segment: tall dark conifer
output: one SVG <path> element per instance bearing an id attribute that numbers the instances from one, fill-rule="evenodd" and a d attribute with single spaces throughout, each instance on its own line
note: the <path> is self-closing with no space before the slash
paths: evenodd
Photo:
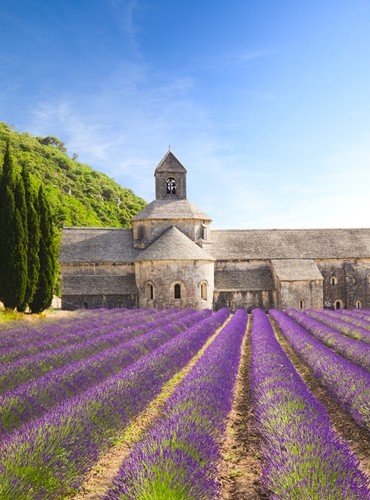
<path id="1" fill-rule="evenodd" d="M 0 297 L 6 308 L 14 309 L 24 303 L 27 279 L 27 252 L 26 205 L 24 188 L 22 178 L 16 174 L 9 144 L 7 143 L 3 164 L 3 168 L 0 183 L 0 286 Z"/>
<path id="2" fill-rule="evenodd" d="M 55 232 L 50 210 L 49 206 L 41 185 L 38 193 L 37 204 L 37 209 L 40 219 L 40 245 L 39 250 L 40 268 L 36 290 L 34 295 L 29 304 L 31 311 L 35 313 L 39 313 L 50 306 L 52 301 L 56 278 L 57 264 L 57 258 Z"/>
<path id="3" fill-rule="evenodd" d="M 28 240 L 27 263 L 27 283 L 24 301 L 24 303 L 21 307 L 24 311 L 28 305 L 32 300 L 36 291 L 38 281 L 40 266 L 39 247 L 40 249 L 40 218 L 36 208 L 37 202 L 37 195 L 31 184 L 30 176 L 26 167 L 23 167 L 21 175 L 22 176 L 25 192 L 25 196 L 27 207 L 27 224 Z"/>

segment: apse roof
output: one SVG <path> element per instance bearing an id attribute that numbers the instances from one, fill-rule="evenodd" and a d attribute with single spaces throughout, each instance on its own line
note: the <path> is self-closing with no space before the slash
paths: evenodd
<path id="1" fill-rule="evenodd" d="M 149 246 L 138 254 L 135 261 L 148 261 L 171 260 L 193 260 L 214 261 L 213 257 L 191 240 L 178 229 L 174 225 L 166 231 L 156 240 Z"/>

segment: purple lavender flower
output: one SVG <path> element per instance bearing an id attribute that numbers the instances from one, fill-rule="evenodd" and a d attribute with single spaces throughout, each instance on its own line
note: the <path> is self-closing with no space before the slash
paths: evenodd
<path id="1" fill-rule="evenodd" d="M 302 312 L 297 311 L 293 309 L 289 309 L 284 311 L 296 322 L 312 335 L 339 354 L 347 358 L 347 359 L 369 371 L 370 369 L 370 344 L 346 336 L 335 329 Z"/>
<path id="2" fill-rule="evenodd" d="M 229 315 L 229 310 L 223 309 L 209 316 L 123 370 L 105 381 L 89 389 L 80 396 L 74 397 L 59 405 L 41 417 L 26 424 L 4 438 L 0 450 L 0 497 L 7 498 L 11 495 L 20 498 L 59 498 L 76 489 L 81 483 L 83 476 L 92 466 L 100 453 L 110 446 L 117 436 L 150 402 L 161 390 L 164 384 L 188 362 L 217 328 L 221 326 Z"/>
<path id="3" fill-rule="evenodd" d="M 370 498 L 369 484 L 365 475 L 359 468 L 358 460 L 345 443 L 341 441 L 333 429 L 326 409 L 315 399 L 296 371 L 275 337 L 270 321 L 262 310 L 256 309 L 252 311 L 251 345 L 252 349 L 251 370 L 251 384 L 256 426 L 262 438 L 262 455 L 265 463 L 262 480 L 268 494 L 271 499 L 309 498 L 341 500 L 347 499 L 362 500 Z M 291 325 L 294 321 L 284 315 L 290 322 L 291 339 L 298 331 Z M 270 311 L 274 319 L 282 317 L 278 312 Z M 288 324 L 281 321 L 284 331 L 288 330 Z"/>
<path id="4" fill-rule="evenodd" d="M 128 342 L 123 343 L 77 362 L 66 365 L 30 382 L 21 385 L 10 391 L 5 392 L 0 398 L 0 435 L 12 430 L 29 420 L 38 417 L 57 404 L 81 393 L 90 387 L 119 372 L 124 368 L 183 331 L 211 314 L 210 310 L 205 310 L 198 312 L 191 310 L 186 310 L 181 317 L 171 322 L 166 326 L 156 328 Z"/>
<path id="5" fill-rule="evenodd" d="M 370 430 L 370 373 L 334 352 L 329 348 L 313 337 L 284 312 L 277 310 L 270 310 L 270 314 L 294 350 L 307 364 L 314 374 L 336 399 L 341 406 L 345 409 L 360 426 Z"/>
<path id="6" fill-rule="evenodd" d="M 219 494 L 219 485 L 216 479 L 218 462 L 220 458 L 219 443 L 225 428 L 225 420 L 231 408 L 234 384 L 240 361 L 241 343 L 246 331 L 247 313 L 238 309 L 230 322 L 225 326 L 194 367 L 179 385 L 164 407 L 163 414 L 146 438 L 134 447 L 130 456 L 122 465 L 120 472 L 114 481 L 114 487 L 105 495 L 107 500 L 119 499 L 156 498 L 217 498 Z"/>

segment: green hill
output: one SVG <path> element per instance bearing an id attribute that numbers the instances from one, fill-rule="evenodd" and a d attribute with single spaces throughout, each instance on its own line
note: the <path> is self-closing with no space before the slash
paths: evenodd
<path id="1" fill-rule="evenodd" d="M 25 164 L 31 175 L 32 180 L 36 185 L 43 184 L 50 203 L 57 227 L 68 226 L 123 227 L 129 227 L 131 218 L 142 209 L 146 204 L 144 200 L 138 197 L 129 189 L 122 187 L 106 175 L 96 171 L 90 167 L 69 157 L 63 142 L 54 137 L 35 137 L 27 133 L 20 133 L 14 130 L 7 124 L 0 122 L 0 169 L 1 167 L 6 141 L 10 141 L 13 156 L 20 169 Z"/>

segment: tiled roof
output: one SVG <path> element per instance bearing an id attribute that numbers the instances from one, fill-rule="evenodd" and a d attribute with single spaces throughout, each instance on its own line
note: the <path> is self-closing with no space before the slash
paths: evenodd
<path id="1" fill-rule="evenodd" d="M 169 200 L 165 199 L 166 200 L 156 200 L 145 206 L 143 210 L 133 217 L 134 221 L 138 220 L 151 219 L 163 220 L 168 219 L 174 220 L 179 219 L 198 219 L 210 221 L 209 215 L 207 215 L 191 202 L 185 199 L 178 200 L 174 199 Z"/>
<path id="2" fill-rule="evenodd" d="M 176 227 L 172 226 L 148 247 L 140 252 L 134 261 L 147 261 L 170 260 L 193 260 L 214 261 L 213 257 L 208 254 L 200 247 L 192 241 L 179 230 Z"/>
<path id="3" fill-rule="evenodd" d="M 123 293 L 136 294 L 137 290 L 134 274 L 124 276 L 108 274 L 110 275 L 67 275 L 63 276 L 63 295 L 99 295 L 103 294 L 112 295 L 120 295 Z"/>
<path id="4" fill-rule="evenodd" d="M 370 229 L 295 229 L 289 230 L 278 229 L 274 230 L 211 230 L 212 249 L 211 253 L 217 260 L 262 259 L 297 259 L 364 258 L 370 258 Z"/>
<path id="5" fill-rule="evenodd" d="M 220 291 L 243 290 L 255 291 L 260 290 L 274 290 L 274 284 L 270 268 L 267 265 L 258 267 L 252 266 L 246 269 L 237 269 L 215 270 L 215 289 Z"/>
<path id="6" fill-rule="evenodd" d="M 133 246 L 132 229 L 97 228 L 63 228 L 60 258 L 60 263 L 65 263 L 102 262 L 128 263 L 133 261 L 137 254 L 137 250 Z"/>
<path id="7" fill-rule="evenodd" d="M 156 168 L 155 173 L 158 172 L 174 172 L 186 173 L 187 171 L 171 151 L 168 151 L 164 157 L 160 162 Z"/>
<path id="8" fill-rule="evenodd" d="M 297 259 L 281 259 L 279 260 L 272 260 L 271 262 L 274 269 L 281 282 L 282 281 L 293 281 L 316 280 L 323 280 L 323 276 L 317 266 L 313 260 Z"/>

